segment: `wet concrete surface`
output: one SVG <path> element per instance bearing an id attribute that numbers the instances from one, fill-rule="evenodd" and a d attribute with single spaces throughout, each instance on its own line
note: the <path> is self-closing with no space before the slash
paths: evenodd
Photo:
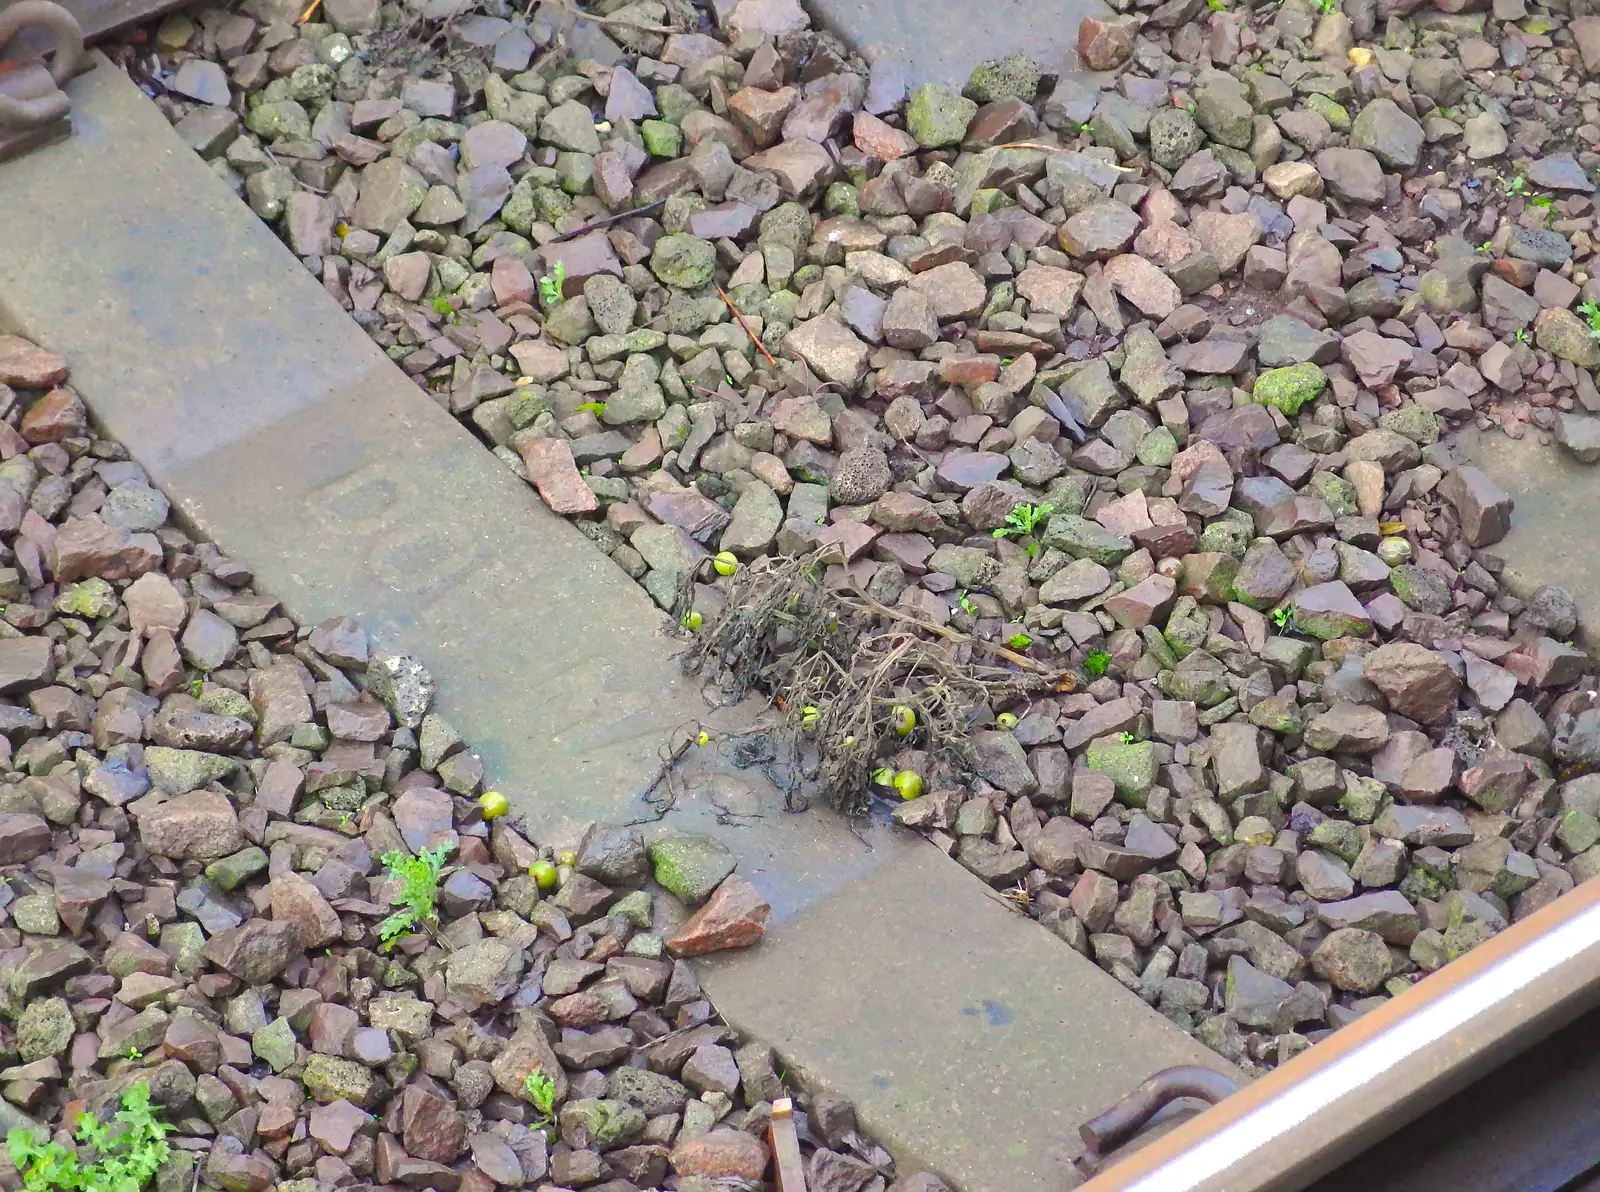
<path id="1" fill-rule="evenodd" d="M 1580 644 L 1593 655 L 1600 642 L 1600 467 L 1578 463 L 1559 446 L 1540 442 L 1538 432 L 1530 427 L 1522 439 L 1514 440 L 1497 431 L 1483 434 L 1469 428 L 1456 436 L 1461 454 L 1482 469 L 1499 485 L 1515 497 L 1511 534 L 1487 549 L 1506 560 L 1504 580 L 1516 595 L 1525 596 L 1542 584 L 1557 584 L 1569 590 L 1579 606 Z"/>
<path id="2" fill-rule="evenodd" d="M 809 0 L 806 6 L 822 26 L 838 34 L 869 61 L 892 60 L 904 66 L 910 87 L 932 81 L 960 91 L 977 64 L 1022 50 L 1048 73 L 1058 74 L 1078 70 L 1077 28 L 1084 15 L 1111 13 L 1099 0 L 904 0 Z"/>

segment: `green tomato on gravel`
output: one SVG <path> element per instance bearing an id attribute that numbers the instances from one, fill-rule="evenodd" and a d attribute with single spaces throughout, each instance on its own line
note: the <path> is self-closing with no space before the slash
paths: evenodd
<path id="1" fill-rule="evenodd" d="M 906 737 L 916 728 L 917 720 L 914 710 L 907 705 L 896 705 L 891 709 L 890 722 L 894 732 L 898 737 Z"/>
<path id="2" fill-rule="evenodd" d="M 1018 718 L 1015 714 L 1008 712 L 1002 712 L 996 718 L 996 723 L 1000 729 L 1009 731 L 1017 726 L 1018 722 Z"/>
<path id="3" fill-rule="evenodd" d="M 696 631 L 701 628 L 704 622 L 703 615 L 694 609 L 684 614 L 682 621 L 683 627 L 691 631 Z"/>
<path id="4" fill-rule="evenodd" d="M 915 771 L 905 770 L 894 775 L 892 784 L 903 800 L 909 801 L 920 796 L 923 791 L 923 779 Z"/>
<path id="5" fill-rule="evenodd" d="M 534 878 L 539 888 L 543 890 L 551 889 L 556 885 L 558 874 L 556 866 L 548 861 L 538 861 L 530 865 L 528 872 L 530 877 Z"/>
<path id="6" fill-rule="evenodd" d="M 731 576 L 738 570 L 739 562 L 736 556 L 731 551 L 722 551 L 713 557 L 712 564 L 714 569 L 719 576 Z"/>

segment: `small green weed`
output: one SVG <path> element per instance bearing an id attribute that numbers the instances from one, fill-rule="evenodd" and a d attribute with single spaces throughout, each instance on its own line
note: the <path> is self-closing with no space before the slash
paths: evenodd
<path id="1" fill-rule="evenodd" d="M 204 686 L 204 677 L 197 676 L 190 681 L 188 686 L 191 697 L 198 699 L 202 693 Z"/>
<path id="2" fill-rule="evenodd" d="M 432 299 L 431 304 L 433 310 L 451 323 L 455 323 L 459 316 L 457 311 L 450 298 L 440 294 Z"/>
<path id="3" fill-rule="evenodd" d="M 1547 210 L 1551 208 L 1553 204 L 1553 200 L 1551 196 L 1545 195 L 1537 195 L 1528 200 L 1529 205 L 1533 207 Z"/>
<path id="4" fill-rule="evenodd" d="M 1228 8 L 1226 0 L 1207 0 L 1207 8 L 1214 11 L 1224 11 Z"/>
<path id="5" fill-rule="evenodd" d="M 1515 339 L 1519 342 L 1526 343 L 1528 340 L 1528 335 L 1525 328 L 1519 328 L 1515 334 Z"/>
<path id="6" fill-rule="evenodd" d="M 1274 625 L 1281 630 L 1286 629 L 1291 626 L 1293 619 L 1293 610 L 1287 607 L 1280 607 L 1271 611 L 1270 619 Z"/>
<path id="7" fill-rule="evenodd" d="M 1117 739 L 1119 743 L 1126 744 L 1134 743 L 1135 739 L 1134 735 L 1130 732 L 1125 731 L 1118 734 Z"/>
<path id="8" fill-rule="evenodd" d="M 1600 307 L 1592 298 L 1577 306 L 1577 312 L 1584 317 L 1588 324 L 1591 337 L 1600 338 Z"/>
<path id="9" fill-rule="evenodd" d="M 77 1139 L 92 1148 L 96 1160 L 86 1166 L 77 1154 L 53 1140 L 40 1144 L 30 1130 L 23 1128 L 9 1130 L 6 1141 L 10 1159 L 22 1175 L 25 1192 L 140 1192 L 169 1156 L 169 1144 L 164 1140 L 171 1127 L 157 1119 L 151 1105 L 149 1085 L 137 1083 L 122 1092 L 120 1110 L 114 1115 L 121 1128 L 116 1130 L 89 1113 L 79 1114 Z"/>
<path id="10" fill-rule="evenodd" d="M 1492 250 L 1492 241 L 1487 241 L 1487 240 L 1477 247 L 1477 252 L 1490 253 Z"/>
<path id="11" fill-rule="evenodd" d="M 1010 648 L 1018 651 L 1026 649 L 1033 644 L 1033 640 L 1029 635 L 1019 632 L 1006 639 L 1006 645 Z"/>
<path id="12" fill-rule="evenodd" d="M 1183 106 L 1186 111 L 1192 116 L 1197 112 L 1197 104 L 1192 100 L 1186 102 Z"/>
<path id="13" fill-rule="evenodd" d="M 977 611 L 968 593 L 963 591 L 958 595 L 958 605 L 962 610 L 970 615 L 976 615 Z"/>
<path id="14" fill-rule="evenodd" d="M 526 1078 L 524 1087 L 530 1101 L 540 1116 L 537 1120 L 530 1124 L 532 1129 L 540 1129 L 553 1123 L 554 1118 L 555 1085 L 552 1079 L 541 1070 L 535 1069 Z"/>
<path id="15" fill-rule="evenodd" d="M 575 408 L 577 412 L 588 412 L 592 413 L 597 417 L 603 417 L 606 407 L 604 402 L 587 402 L 579 405 Z"/>
<path id="16" fill-rule="evenodd" d="M 1333 14 L 1338 11 L 1339 7 L 1338 0 L 1318 0 L 1318 11 L 1325 15 Z"/>
<path id="17" fill-rule="evenodd" d="M 433 850 L 424 849 L 413 857 L 394 849 L 382 857 L 391 878 L 400 881 L 402 885 L 399 900 L 404 907 L 378 924 L 378 933 L 382 941 L 381 950 L 390 951 L 398 940 L 420 926 L 432 933 L 438 922 L 436 904 L 439 877 L 449 850 L 448 846 L 442 845 Z"/>
<path id="18" fill-rule="evenodd" d="M 558 305 L 564 300 L 564 284 L 566 273 L 564 261 L 557 260 L 551 274 L 542 276 L 538 280 L 539 294 L 542 304 L 550 308 Z"/>
<path id="19" fill-rule="evenodd" d="M 1054 506 L 1050 504 L 1033 505 L 1019 502 L 1007 515 L 1004 525 L 993 530 L 991 535 L 997 539 L 1006 538 L 1014 535 L 1031 536 L 1039 525 L 1054 511 Z"/>
<path id="20" fill-rule="evenodd" d="M 1525 193 L 1528 185 L 1528 181 L 1525 176 L 1519 174 L 1509 181 L 1502 178 L 1501 183 L 1503 189 L 1508 196 L 1519 196 Z"/>
<path id="21" fill-rule="evenodd" d="M 1092 677 L 1101 677 L 1106 674 L 1112 659 L 1111 655 L 1107 652 L 1102 650 L 1096 650 L 1090 652 L 1084 659 L 1084 671 Z"/>

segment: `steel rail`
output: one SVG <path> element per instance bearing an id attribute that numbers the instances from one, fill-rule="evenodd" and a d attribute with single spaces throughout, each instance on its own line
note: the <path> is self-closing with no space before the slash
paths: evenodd
<path id="1" fill-rule="evenodd" d="M 1297 1192 L 1434 1106 L 1494 1066 L 1550 1034 L 1600 1002 L 1600 882 L 1588 882 L 1505 931 L 1237 1093 L 1110 1166 L 1081 1187 L 1081 1192 Z"/>
<path id="2" fill-rule="evenodd" d="M 184 5 L 186 0 L 58 0 L 82 26 L 84 41 L 91 43 Z M 4 11 L 20 0 L 0 0 L 0 12 Z"/>

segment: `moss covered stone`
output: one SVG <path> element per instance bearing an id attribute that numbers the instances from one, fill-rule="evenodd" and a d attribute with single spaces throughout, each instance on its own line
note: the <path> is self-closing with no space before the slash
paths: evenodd
<path id="1" fill-rule="evenodd" d="M 1124 741 L 1115 737 L 1098 739 L 1090 744 L 1085 755 L 1085 763 L 1091 769 L 1104 774 L 1113 780 L 1119 801 L 1142 808 L 1157 778 L 1158 763 L 1154 745 L 1150 742 Z"/>
<path id="2" fill-rule="evenodd" d="M 1304 362 L 1299 364 L 1265 371 L 1258 376 L 1252 393 L 1258 403 L 1274 406 L 1288 417 L 1296 415 L 1304 404 L 1320 395 L 1327 384 L 1327 379 L 1321 367 L 1311 362 Z"/>

